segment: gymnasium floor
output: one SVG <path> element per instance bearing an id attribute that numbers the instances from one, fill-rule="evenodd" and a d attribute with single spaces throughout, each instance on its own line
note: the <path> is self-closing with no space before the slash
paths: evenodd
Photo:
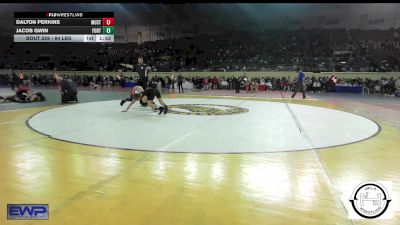
<path id="1" fill-rule="evenodd" d="M 345 191 L 353 188 L 349 183 L 372 180 L 377 181 L 385 180 L 393 182 L 393 199 L 400 199 L 400 101 L 396 98 L 333 93 L 310 93 L 305 101 L 299 93 L 293 101 L 287 92 L 236 93 L 229 91 L 188 92 L 184 94 L 164 93 L 162 98 L 173 107 L 168 115 L 158 115 L 147 108 L 137 106 L 123 114 L 118 100 L 127 97 L 127 90 L 80 90 L 79 95 L 80 103 L 60 107 L 56 89 L 37 89 L 47 97 L 47 102 L 26 104 L 0 103 L 0 224 L 108 225 L 112 224 L 135 225 L 196 225 L 339 224 L 385 224 L 400 225 L 400 213 L 396 210 L 392 220 L 348 220 L 346 208 L 350 196 L 344 196 Z M 39 204 L 49 204 L 49 220 L 27 221 L 7 220 L 6 205 L 34 203 Z M 0 97 L 11 93 L 8 89 L 0 88 Z M 397 200 L 391 205 L 399 210 L 400 204 Z"/>

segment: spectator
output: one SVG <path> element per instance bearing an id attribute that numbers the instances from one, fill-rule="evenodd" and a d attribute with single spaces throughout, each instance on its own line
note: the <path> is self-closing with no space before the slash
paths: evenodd
<path id="1" fill-rule="evenodd" d="M 175 85 L 176 79 L 174 72 L 174 70 L 170 77 L 170 90 L 174 90 L 175 88 L 174 83 Z"/>
<path id="2" fill-rule="evenodd" d="M 178 84 L 179 94 L 181 91 L 182 88 L 182 93 L 184 93 L 183 86 L 183 77 L 180 72 L 177 78 Z"/>
<path id="3" fill-rule="evenodd" d="M 218 85 L 218 78 L 215 76 L 214 76 L 211 81 L 212 85 L 211 89 L 217 89 Z"/>
<path id="4" fill-rule="evenodd" d="M 271 81 L 269 78 L 266 83 L 266 90 L 271 90 L 272 92 L 272 87 L 273 89 Z"/>
<path id="5" fill-rule="evenodd" d="M 240 93 L 240 79 L 235 77 L 233 77 L 233 83 L 235 87 L 236 93 Z"/>
<path id="6" fill-rule="evenodd" d="M 289 88 L 289 83 L 286 77 L 283 77 L 282 80 L 282 87 L 283 91 L 286 91 L 284 92 L 289 91 L 290 91 Z"/>
<path id="7" fill-rule="evenodd" d="M 208 80 L 207 78 L 204 78 L 202 83 L 203 85 L 202 90 L 208 90 L 209 89 L 209 85 Z"/>
<path id="8" fill-rule="evenodd" d="M 320 80 L 318 79 L 316 79 L 313 84 L 313 91 L 316 92 L 320 92 L 321 84 Z"/>
<path id="9" fill-rule="evenodd" d="M 229 84 L 226 80 L 222 80 L 221 83 L 221 85 L 222 89 L 226 89 L 229 90 L 228 86 L 229 88 Z"/>

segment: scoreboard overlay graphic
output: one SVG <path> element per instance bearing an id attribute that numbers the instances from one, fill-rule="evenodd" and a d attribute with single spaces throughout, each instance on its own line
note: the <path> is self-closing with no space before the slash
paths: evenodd
<path id="1" fill-rule="evenodd" d="M 114 12 L 14 12 L 14 42 L 114 42 L 114 27 L 115 23 L 114 16 Z"/>

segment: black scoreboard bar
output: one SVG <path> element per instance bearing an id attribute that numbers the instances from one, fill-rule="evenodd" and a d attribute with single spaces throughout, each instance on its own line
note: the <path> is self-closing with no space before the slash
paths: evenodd
<path id="1" fill-rule="evenodd" d="M 14 18 L 113 18 L 114 16 L 114 12 L 14 12 Z"/>
<path id="2" fill-rule="evenodd" d="M 114 12 L 47 12 L 14 12 L 14 42 L 114 42 Z"/>
<path id="3" fill-rule="evenodd" d="M 101 17 L 97 18 L 40 18 L 42 19 L 34 18 L 15 18 L 14 22 L 14 26 L 21 26 L 25 27 L 36 26 L 103 26 L 103 21 Z"/>
<path id="4" fill-rule="evenodd" d="M 90 26 L 92 27 L 86 26 L 56 27 L 41 27 L 37 26 L 35 27 L 26 27 L 22 28 L 20 27 L 16 27 L 15 30 L 14 34 L 66 34 L 66 29 L 68 32 L 68 34 L 104 34 L 103 27 L 99 26 Z"/>

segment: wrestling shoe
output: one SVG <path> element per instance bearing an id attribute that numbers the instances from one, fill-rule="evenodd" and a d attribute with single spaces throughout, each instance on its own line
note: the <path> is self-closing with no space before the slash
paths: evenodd
<path id="1" fill-rule="evenodd" d="M 159 107 L 159 113 L 157 114 L 161 114 L 164 110 L 166 108 L 162 107 Z"/>
<path id="2" fill-rule="evenodd" d="M 164 114 L 167 114 L 169 108 L 167 107 L 169 106 L 165 106 Z"/>
<path id="3" fill-rule="evenodd" d="M 126 100 L 121 100 L 120 105 L 121 106 L 123 106 L 125 104 Z"/>

